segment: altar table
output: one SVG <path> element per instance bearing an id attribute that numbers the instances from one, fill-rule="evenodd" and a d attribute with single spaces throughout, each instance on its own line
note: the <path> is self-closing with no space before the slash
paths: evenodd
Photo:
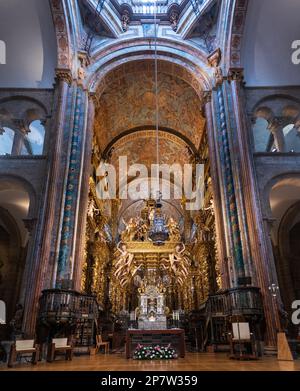
<path id="1" fill-rule="evenodd" d="M 138 344 L 146 345 L 154 345 L 167 346 L 169 343 L 175 349 L 176 349 L 180 357 L 185 357 L 185 333 L 183 329 L 175 329 L 153 330 L 129 329 L 131 330 L 127 330 L 126 337 L 126 358 L 128 359 L 132 357 L 132 353 L 135 349 Z"/>

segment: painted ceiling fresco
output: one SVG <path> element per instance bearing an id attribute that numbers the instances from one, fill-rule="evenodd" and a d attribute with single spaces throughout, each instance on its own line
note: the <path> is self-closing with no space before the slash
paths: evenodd
<path id="1" fill-rule="evenodd" d="M 145 165 L 150 169 L 150 165 L 157 163 L 156 154 L 156 134 L 155 130 L 151 131 L 145 131 L 141 130 L 122 138 L 115 143 L 112 150 L 110 161 L 113 164 L 117 167 L 118 159 L 119 156 L 127 156 L 128 164 L 141 163 Z M 183 167 L 184 164 L 189 162 L 191 156 L 187 145 L 179 138 L 173 135 L 159 131 L 159 163 L 162 164 L 166 163 L 170 164 L 177 163 Z"/>
<path id="2" fill-rule="evenodd" d="M 155 100 L 154 71 L 150 73 L 147 69 L 143 72 L 133 73 L 112 81 L 108 87 L 104 90 L 100 100 L 100 106 L 96 115 L 96 123 L 95 128 L 99 144 L 102 150 L 106 147 L 109 142 L 122 133 L 136 127 L 150 126 L 155 124 Z M 204 124 L 204 120 L 201 115 L 199 98 L 194 90 L 183 80 L 159 71 L 158 79 L 159 126 L 170 128 L 182 134 L 186 137 L 198 148 Z"/>

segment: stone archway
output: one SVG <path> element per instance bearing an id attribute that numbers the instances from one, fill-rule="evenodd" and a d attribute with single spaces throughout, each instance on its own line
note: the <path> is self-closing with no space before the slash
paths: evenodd
<path id="1" fill-rule="evenodd" d="M 10 178 L 10 180 L 0 180 L 0 298 L 6 303 L 7 313 L 7 323 L 5 327 L 1 329 L 1 333 L 0 338 L 9 338 L 11 332 L 21 331 L 21 324 L 11 327 L 10 323 L 15 313 L 17 304 L 19 303 L 28 245 L 28 232 L 27 227 L 30 205 L 30 196 L 24 187 L 19 183 Z"/>
<path id="2" fill-rule="evenodd" d="M 300 273 L 299 275 L 300 266 L 299 235 L 297 240 L 297 234 L 299 234 L 300 226 L 300 201 L 292 205 L 286 212 L 281 220 L 278 232 L 278 246 L 279 258 L 277 267 L 278 267 L 281 273 L 279 273 L 279 281 L 282 285 L 281 289 L 283 300 L 288 311 L 291 311 L 291 302 L 300 298 Z"/>

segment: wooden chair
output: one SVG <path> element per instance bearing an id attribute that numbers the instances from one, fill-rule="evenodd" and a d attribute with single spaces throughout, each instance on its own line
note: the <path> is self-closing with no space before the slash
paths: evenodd
<path id="1" fill-rule="evenodd" d="M 256 342 L 253 335 L 250 331 L 249 323 L 245 322 L 237 322 L 232 324 L 232 333 L 233 334 L 229 333 L 230 347 L 231 351 L 230 358 L 237 359 L 257 359 L 258 357 L 256 346 Z M 245 353 L 245 349 L 248 347 L 252 348 L 251 349 L 251 353 Z M 235 350 L 236 345 L 238 345 L 238 351 Z"/>
<path id="2" fill-rule="evenodd" d="M 68 338 L 53 338 L 51 343 L 48 346 L 47 362 L 52 362 L 55 358 L 56 352 L 65 352 L 65 359 L 71 361 L 73 356 L 73 348 L 72 343 L 68 343 Z"/>
<path id="3" fill-rule="evenodd" d="M 8 367 L 13 367 L 16 361 L 19 354 L 31 353 L 32 355 L 32 364 L 37 364 L 37 362 L 39 355 L 39 345 L 35 344 L 35 340 L 17 340 L 16 342 L 11 345 L 8 363 Z"/>
<path id="4" fill-rule="evenodd" d="M 104 354 L 109 353 L 109 342 L 104 342 L 102 339 L 102 335 L 96 335 L 96 353 L 101 349 L 99 348 L 104 347 L 104 351 L 106 353 Z"/>

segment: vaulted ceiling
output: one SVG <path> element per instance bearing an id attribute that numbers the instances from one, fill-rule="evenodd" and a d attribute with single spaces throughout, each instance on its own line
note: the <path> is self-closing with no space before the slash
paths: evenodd
<path id="1" fill-rule="evenodd" d="M 96 112 L 95 129 L 95 136 L 100 149 L 106 156 L 111 164 L 118 169 L 119 156 L 127 156 L 128 165 L 135 163 L 145 164 L 150 175 L 151 164 L 157 163 L 156 149 L 157 145 L 156 115 L 155 72 L 154 61 L 149 61 L 132 63 L 130 71 L 124 72 L 125 65 L 122 66 L 111 75 L 107 76 L 105 86 L 99 89 L 98 94 L 99 105 Z M 202 115 L 200 98 L 198 94 L 188 81 L 187 75 L 182 71 L 176 75 L 162 69 L 160 64 L 158 75 L 158 113 L 159 135 L 159 163 L 178 164 L 183 169 L 185 163 L 190 163 L 198 150 L 205 125 L 205 120 Z M 138 213 L 143 207 L 143 203 L 130 200 L 122 202 L 119 216 L 132 216 Z M 171 199 L 169 203 L 164 203 L 164 213 L 178 219 L 183 211 L 180 205 L 180 200 Z M 174 182 L 174 178 L 179 177 L 179 171 L 174 173 L 164 185 Z M 170 69 L 172 64 L 168 64 Z"/>
<path id="2" fill-rule="evenodd" d="M 101 94 L 99 108 L 96 115 L 96 124 L 95 128 L 100 148 L 104 151 L 108 144 L 122 136 L 126 132 L 138 129 L 155 129 L 156 116 L 155 80 L 154 63 L 145 61 L 135 65 L 135 72 L 124 74 L 120 71 L 121 78 L 113 77 Z M 158 95 L 159 127 L 172 133 L 177 134 L 191 143 L 194 149 L 198 149 L 204 126 L 204 119 L 201 113 L 201 103 L 195 90 L 184 80 L 164 72 L 158 72 Z M 151 156 L 152 141 L 147 144 L 147 154 Z M 141 148 L 136 143 L 137 149 Z"/>

